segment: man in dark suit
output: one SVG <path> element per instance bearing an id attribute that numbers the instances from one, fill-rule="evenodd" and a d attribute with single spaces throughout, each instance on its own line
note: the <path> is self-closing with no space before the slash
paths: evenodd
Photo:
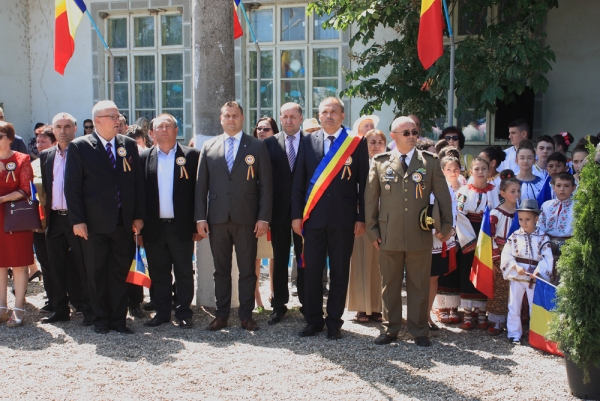
<path id="1" fill-rule="evenodd" d="M 243 328 L 252 331 L 260 329 L 252 317 L 252 312 L 255 302 L 254 293 L 256 284 L 255 263 L 257 251 L 257 238 L 265 234 L 271 221 L 273 196 L 271 164 L 267 148 L 263 141 L 244 134 L 242 130 L 244 118 L 241 106 L 234 101 L 225 103 L 221 110 L 220 122 L 224 130 L 223 134 L 205 143 L 201 151 L 197 177 L 195 216 L 198 232 L 202 238 L 206 238 L 210 232 L 210 245 L 214 260 L 215 272 L 216 317 L 207 328 L 213 332 L 226 327 L 230 312 L 231 298 L 231 287 L 232 253 L 235 246 L 239 271 L 239 317 Z"/>
<path id="2" fill-rule="evenodd" d="M 90 301 L 82 247 L 80 238 L 74 234 L 69 217 L 65 194 L 65 170 L 69 143 L 74 140 L 77 127 L 75 118 L 71 115 L 63 112 L 56 115 L 53 119 L 53 132 L 59 144 L 40 153 L 42 182 L 46 196 L 45 212 L 47 225 L 46 234 L 46 240 L 50 267 L 54 314 L 41 320 L 43 324 L 70 320 L 69 301 L 73 302 L 74 295 L 72 282 L 76 284 L 76 290 L 81 293 L 83 300 L 83 325 L 87 326 L 92 325 L 94 319 Z"/>
<path id="3" fill-rule="evenodd" d="M 368 170 L 368 154 L 365 142 L 354 139 L 358 144 L 326 188 L 307 219 L 303 222 L 305 206 L 315 172 L 332 147 L 334 151 L 340 144 L 346 134 L 345 129 L 342 125 L 345 116 L 343 102 L 335 97 L 323 99 L 319 107 L 319 119 L 323 128 L 317 132 L 304 138 L 300 146 L 292 190 L 292 227 L 295 233 L 299 235 L 304 231 L 305 284 L 304 309 L 307 325 L 300 333 L 301 336 L 312 336 L 323 330 L 323 325 L 327 325 L 329 339 L 341 339 L 342 318 L 346 298 L 349 276 L 350 261 L 355 236 L 363 235 L 365 231 L 364 214 L 364 191 Z M 328 254 L 330 262 L 330 289 L 327 304 L 327 318 L 323 319 L 323 295 L 322 276 Z"/>
<path id="4" fill-rule="evenodd" d="M 288 268 L 290 256 L 290 246 L 293 238 L 294 248 L 297 262 L 299 265 L 302 252 L 302 237 L 292 231 L 291 226 L 291 196 L 293 179 L 299 147 L 305 135 L 300 129 L 303 119 L 301 106 L 296 103 L 286 103 L 281 107 L 280 118 L 283 131 L 265 140 L 266 145 L 270 155 L 273 177 L 273 214 L 271 228 L 271 234 L 274 260 L 273 277 L 273 296 L 271 300 L 273 311 L 268 323 L 273 324 L 278 323 L 287 311 L 286 305 L 289 300 L 288 277 Z M 297 283 L 300 303 L 304 298 L 304 288 L 303 269 L 299 267 Z"/>
<path id="5" fill-rule="evenodd" d="M 140 157 L 144 172 L 146 200 L 146 221 L 142 232 L 148 261 L 148 265 L 153 287 L 153 302 L 156 312 L 155 316 L 144 325 L 152 328 L 170 321 L 172 306 L 172 279 L 171 270 L 174 270 L 177 292 L 177 307 L 175 314 L 181 328 L 191 328 L 193 324 L 190 306 L 193 298 L 194 285 L 193 276 L 193 242 L 199 239 L 194 218 L 195 172 L 196 174 L 200 152 L 196 149 L 182 146 L 177 143 L 178 128 L 176 120 L 171 114 L 161 114 L 152 121 L 155 134 L 155 146 L 143 152 Z"/>
<path id="6" fill-rule="evenodd" d="M 117 134 L 119 127 L 119 112 L 113 101 L 99 101 L 92 110 L 96 131 L 92 134 L 77 138 L 69 144 L 65 175 L 65 192 L 70 219 L 75 235 L 81 237 L 91 301 L 96 318 L 94 324 L 96 333 L 107 334 L 109 329 L 128 334 L 134 333 L 126 325 L 127 303 L 127 276 L 135 251 L 132 232 L 141 233 L 145 211 L 144 180 L 136 143 L 131 139 Z"/>

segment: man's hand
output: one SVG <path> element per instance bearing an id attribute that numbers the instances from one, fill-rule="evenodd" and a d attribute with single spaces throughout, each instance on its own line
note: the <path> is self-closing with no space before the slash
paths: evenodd
<path id="1" fill-rule="evenodd" d="M 132 225 L 132 231 L 137 234 L 141 234 L 141 231 L 144 225 L 144 224 L 143 220 L 139 219 L 135 219 L 137 220 L 133 220 Z"/>
<path id="2" fill-rule="evenodd" d="M 254 231 L 256 234 L 256 238 L 258 238 L 264 235 L 265 235 L 269 228 L 269 223 L 262 221 L 258 220 L 255 225 L 255 227 Z"/>
<path id="3" fill-rule="evenodd" d="M 366 224 L 363 222 L 357 222 L 359 221 L 355 222 L 354 231 L 355 237 L 357 238 L 363 235 L 366 231 Z"/>
<path id="4" fill-rule="evenodd" d="M 75 235 L 81 237 L 86 240 L 88 239 L 88 232 L 86 223 L 80 223 L 73 226 L 73 231 Z"/>
<path id="5" fill-rule="evenodd" d="M 294 232 L 295 233 L 300 236 L 302 236 L 302 219 L 296 219 L 292 220 L 292 228 Z"/>
<path id="6" fill-rule="evenodd" d="M 144 245 L 143 239 L 142 235 L 141 235 L 134 236 L 134 239 L 137 238 L 137 245 L 141 247 L 145 246 Z"/>
<path id="7" fill-rule="evenodd" d="M 516 269 L 517 273 L 521 275 L 525 275 L 527 274 L 526 270 L 522 267 L 518 265 L 516 265 Z"/>
<path id="8" fill-rule="evenodd" d="M 209 233 L 209 230 L 207 221 L 199 221 L 201 222 L 197 222 L 197 230 L 199 237 L 200 235 L 200 240 L 207 238 Z"/>
<path id="9" fill-rule="evenodd" d="M 453 228 L 448 234 L 448 235 L 444 237 L 440 232 L 439 234 L 439 232 L 435 234 L 438 239 L 442 242 L 446 242 L 450 239 L 455 235 L 455 231 Z"/>
<path id="10" fill-rule="evenodd" d="M 192 239 L 194 242 L 198 242 L 202 240 L 204 238 L 198 233 L 194 233 Z"/>
<path id="11" fill-rule="evenodd" d="M 379 237 L 377 240 L 373 241 L 373 246 L 378 250 L 380 250 L 380 246 L 379 244 L 381 243 L 381 239 Z"/>

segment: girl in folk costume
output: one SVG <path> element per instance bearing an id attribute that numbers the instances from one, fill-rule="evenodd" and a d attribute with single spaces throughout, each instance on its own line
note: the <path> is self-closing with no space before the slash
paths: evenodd
<path id="1" fill-rule="evenodd" d="M 483 330 L 487 329 L 486 302 L 488 298 L 476 289 L 470 280 L 471 269 L 474 258 L 474 254 L 485 208 L 489 205 L 490 209 L 497 208 L 499 201 L 494 189 L 494 185 L 487 182 L 489 167 L 488 162 L 478 157 L 473 160 L 471 167 L 471 175 L 474 179 L 472 184 L 461 187 L 457 193 L 457 234 L 462 250 L 460 265 L 460 291 L 461 305 L 465 311 L 463 323 L 460 327 L 465 330 L 472 330 L 475 326 L 472 318 L 477 317 L 477 327 Z"/>
<path id="2" fill-rule="evenodd" d="M 494 336 L 501 334 L 505 327 L 508 310 L 509 282 L 504 279 L 500 266 L 501 259 L 500 256 L 508 238 L 516 211 L 517 203 L 520 197 L 521 185 L 520 181 L 514 177 L 514 172 L 511 170 L 503 170 L 501 174 L 503 178 L 500 185 L 500 193 L 505 202 L 490 212 L 493 253 L 494 277 L 494 294 L 493 298 L 488 298 L 487 303 L 488 318 L 489 322 L 488 334 Z"/>
<path id="3" fill-rule="evenodd" d="M 498 146 L 491 146 L 484 149 L 479 155 L 479 157 L 485 160 L 489 163 L 488 182 L 494 185 L 495 189 L 494 189 L 496 196 L 498 196 L 500 203 L 504 202 L 500 195 L 499 191 L 501 179 L 500 171 L 496 170 L 505 159 L 506 155 L 503 150 Z M 473 181 L 471 178 L 468 183 L 472 183 Z"/>
<path id="4" fill-rule="evenodd" d="M 521 193 L 521 200 L 528 199 L 536 199 L 544 183 L 543 179 L 533 174 L 532 169 L 535 162 L 535 149 L 533 144 L 529 139 L 521 142 L 516 154 L 516 160 L 520 170 L 516 177 L 522 182 Z"/>
<path id="5" fill-rule="evenodd" d="M 437 296 L 433 286 L 430 289 L 430 307 L 433 300 L 432 293 L 436 296 L 438 321 L 445 324 L 461 322 L 458 314 L 458 310 L 460 298 L 460 278 L 458 269 L 459 259 L 458 245 L 454 237 L 445 243 L 446 247 L 444 251 L 444 243 L 441 243 L 434 233 L 433 237 L 432 262 L 432 280 L 436 274 L 438 276 L 435 280 L 436 284 Z M 462 177 L 461 172 L 461 166 L 458 158 L 451 156 L 446 156 L 441 159 L 440 164 L 451 193 L 453 214 L 453 220 L 456 227 L 457 215 L 457 206 L 456 193 L 461 187 L 458 177 Z M 429 323 L 431 328 L 432 322 Z"/>
<path id="6" fill-rule="evenodd" d="M 529 304 L 529 311 L 531 315 L 531 308 L 535 286 L 535 279 L 531 275 L 540 277 L 548 281 L 552 272 L 553 258 L 551 250 L 549 237 L 543 233 L 540 228 L 536 226 L 540 212 L 536 199 L 526 199 L 521 202 L 521 206 L 517 209 L 520 228 L 510 236 L 501 254 L 501 268 L 504 278 L 510 281 L 510 290 L 507 321 L 508 338 L 514 344 L 521 344 L 522 331 L 521 312 L 524 294 L 526 294 Z"/>

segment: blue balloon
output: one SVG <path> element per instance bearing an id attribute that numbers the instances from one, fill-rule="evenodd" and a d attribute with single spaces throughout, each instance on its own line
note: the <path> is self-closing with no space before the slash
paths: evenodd
<path id="1" fill-rule="evenodd" d="M 260 92 L 262 93 L 266 92 L 266 87 L 265 86 L 261 86 Z"/>
<path id="2" fill-rule="evenodd" d="M 293 75 L 292 71 L 287 71 L 286 74 L 287 77 L 292 77 Z"/>
<path id="3" fill-rule="evenodd" d="M 303 68 L 301 68 L 300 71 L 301 74 L 304 74 L 305 73 L 305 69 Z"/>
<path id="4" fill-rule="evenodd" d="M 176 92 L 181 92 L 182 90 L 182 86 L 175 84 L 173 85 L 172 85 L 171 89 Z"/>

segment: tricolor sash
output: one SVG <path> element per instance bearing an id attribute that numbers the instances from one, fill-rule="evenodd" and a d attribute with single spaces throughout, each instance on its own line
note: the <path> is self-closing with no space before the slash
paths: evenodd
<path id="1" fill-rule="evenodd" d="M 306 203 L 303 214 L 302 224 L 309 218 L 310 214 L 335 176 L 339 173 L 348 158 L 354 151 L 360 142 L 362 138 L 356 135 L 349 135 L 344 127 L 341 132 L 331 146 L 328 152 L 320 162 L 311 179 L 307 192 Z"/>

